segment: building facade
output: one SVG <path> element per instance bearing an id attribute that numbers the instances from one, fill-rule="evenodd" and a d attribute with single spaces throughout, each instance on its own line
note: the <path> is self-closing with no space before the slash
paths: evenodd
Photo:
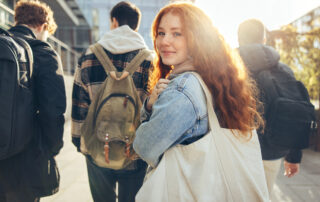
<path id="1" fill-rule="evenodd" d="M 92 29 L 93 40 L 96 41 L 107 31 L 109 30 L 110 24 L 110 19 L 109 14 L 114 5 L 120 2 L 122 0 L 107 0 L 109 1 L 101 0 L 76 0 L 79 6 Z M 129 0 L 134 4 L 141 10 L 142 16 L 140 25 L 139 32 L 145 40 L 148 47 L 151 49 L 153 48 L 151 37 L 151 27 L 153 20 L 160 9 L 168 3 L 178 1 L 176 0 Z M 186 0 L 184 1 L 195 2 L 195 0 Z"/>
<path id="2" fill-rule="evenodd" d="M 61 56 L 64 66 L 66 72 L 72 74 L 77 63 L 77 59 L 80 53 L 84 51 L 89 45 L 95 43 L 110 27 L 110 19 L 109 15 L 110 11 L 114 5 L 122 0 L 41 0 L 49 5 L 54 12 L 54 17 L 58 26 L 58 28 L 54 36 L 49 38 L 49 41 Z M 151 50 L 153 47 L 151 36 L 151 27 L 153 20 L 160 9 L 167 4 L 178 0 L 131 0 L 141 11 L 142 15 L 139 32 L 145 40 L 147 45 Z M 13 8 L 18 0 L 0 0 L 0 26 L 7 29 L 11 27 L 14 21 L 13 16 Z M 184 1 L 195 2 L 195 0 L 186 0 Z"/>
<path id="3" fill-rule="evenodd" d="M 92 28 L 92 33 L 94 41 L 97 41 L 103 34 L 109 30 L 110 26 L 110 12 L 114 5 L 120 2 L 122 0 L 107 0 L 109 1 L 101 0 L 76 0 L 78 4 L 89 24 Z M 145 40 L 149 48 L 153 49 L 150 32 L 152 22 L 155 16 L 161 8 L 169 2 L 168 0 L 131 0 L 131 2 L 137 6 L 141 10 L 142 16 L 140 25 L 139 32 Z"/>
<path id="4" fill-rule="evenodd" d="M 296 27 L 298 32 L 303 33 L 309 32 L 310 31 L 315 28 L 319 28 L 320 26 L 320 6 L 312 10 L 306 14 L 297 19 L 291 23 L 290 24 L 295 27 Z"/>
<path id="5" fill-rule="evenodd" d="M 58 26 L 58 28 L 55 34 L 55 37 L 61 40 L 65 43 L 70 47 L 80 53 L 89 46 L 92 42 L 91 28 L 75 0 L 41 0 L 49 5 L 54 12 L 54 16 Z"/>
<path id="6" fill-rule="evenodd" d="M 49 37 L 48 42 L 51 44 L 61 57 L 63 63 L 64 71 L 68 74 L 73 74 L 75 68 L 77 63 L 77 60 L 82 50 L 92 43 L 91 30 L 89 25 L 83 16 L 75 0 L 41 0 L 50 6 L 54 13 L 54 17 L 58 26 L 58 28 L 54 36 Z M 18 0 L 0 0 L 0 27 L 5 29 L 9 29 L 14 23 L 14 14 L 13 10 Z"/>

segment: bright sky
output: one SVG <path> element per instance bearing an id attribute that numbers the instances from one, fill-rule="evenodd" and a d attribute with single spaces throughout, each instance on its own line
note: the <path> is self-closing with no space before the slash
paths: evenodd
<path id="1" fill-rule="evenodd" d="M 212 19 L 214 24 L 224 36 L 228 43 L 234 48 L 238 46 L 237 39 L 237 33 L 238 25 L 243 21 L 250 18 L 257 18 L 263 22 L 269 30 L 277 29 L 281 26 L 289 23 L 300 17 L 316 7 L 320 6 L 320 0 L 196 0 L 196 4 L 206 12 Z"/>

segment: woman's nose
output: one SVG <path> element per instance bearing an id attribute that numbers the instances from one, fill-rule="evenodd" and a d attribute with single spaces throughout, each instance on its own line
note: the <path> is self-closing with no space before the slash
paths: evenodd
<path id="1" fill-rule="evenodd" d="M 170 35 L 167 35 L 163 36 L 163 37 L 161 41 L 162 45 L 169 45 L 172 41 L 172 37 Z"/>

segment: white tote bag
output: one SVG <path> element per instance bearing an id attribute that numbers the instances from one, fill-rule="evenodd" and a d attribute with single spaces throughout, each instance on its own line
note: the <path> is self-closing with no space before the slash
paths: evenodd
<path id="1" fill-rule="evenodd" d="M 256 131 L 252 131 L 252 139 L 244 141 L 238 138 L 228 129 L 221 128 L 213 108 L 211 95 L 204 82 L 198 74 L 193 73 L 198 79 L 202 86 L 206 95 L 210 130 L 203 138 L 189 145 L 177 145 L 165 152 L 158 166 L 149 173 L 146 178 L 143 185 L 136 196 L 136 202 L 221 202 L 252 202 L 269 201 L 268 193 L 262 161 L 260 147 Z"/>

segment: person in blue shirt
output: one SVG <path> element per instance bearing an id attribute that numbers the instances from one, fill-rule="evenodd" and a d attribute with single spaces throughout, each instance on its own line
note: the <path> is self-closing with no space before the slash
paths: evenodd
<path id="1" fill-rule="evenodd" d="M 257 111 L 256 90 L 255 84 L 248 76 L 245 68 L 238 54 L 230 48 L 218 30 L 214 27 L 210 18 L 200 9 L 189 3 L 173 3 L 163 8 L 155 18 L 152 28 L 152 34 L 156 55 L 153 72 L 151 76 L 150 83 L 152 92 L 150 96 L 144 103 L 141 115 L 142 123 L 136 132 L 136 137 L 133 144 L 136 153 L 152 167 L 156 167 L 164 153 L 170 148 L 178 144 L 189 144 L 203 137 L 208 131 L 208 118 L 205 95 L 196 77 L 189 72 L 194 71 L 200 75 L 210 90 L 213 97 L 215 111 L 219 119 L 220 125 L 225 128 L 240 130 L 241 138 L 248 138 L 248 133 L 262 124 L 262 119 Z"/>

